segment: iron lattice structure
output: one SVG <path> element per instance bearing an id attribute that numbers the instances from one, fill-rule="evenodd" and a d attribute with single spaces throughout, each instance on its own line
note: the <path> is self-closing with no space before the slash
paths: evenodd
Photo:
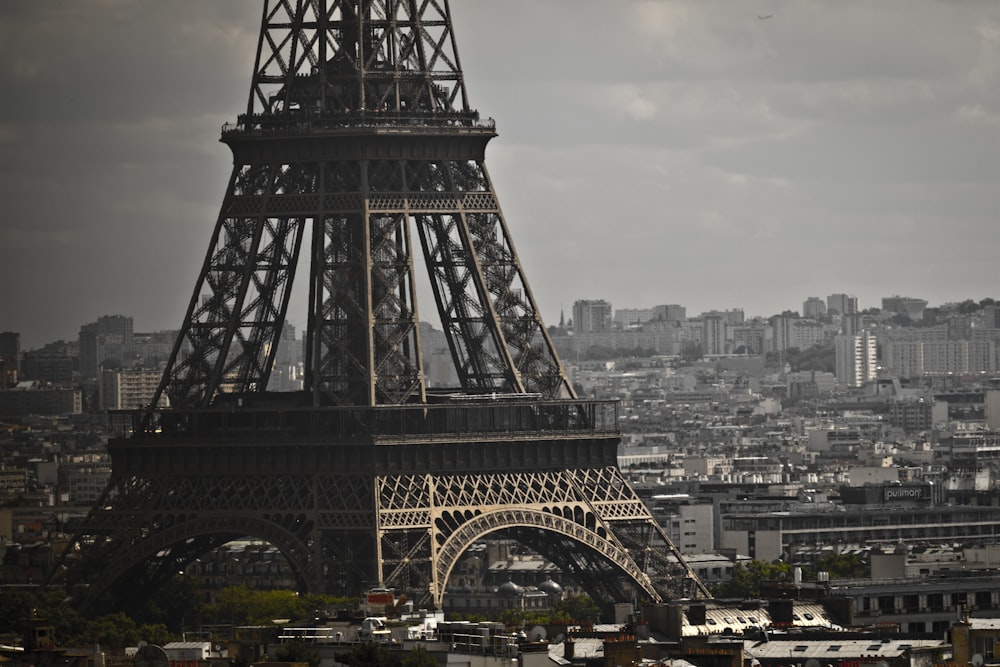
<path id="1" fill-rule="evenodd" d="M 602 602 L 708 593 L 617 469 L 617 404 L 577 400 L 535 305 L 484 163 L 485 148 L 496 129 L 469 106 L 446 0 L 266 0 L 247 110 L 221 132 L 234 157 L 232 176 L 184 322 L 153 404 L 166 395 L 171 409 L 118 416 L 121 430 L 109 445 L 113 463 L 110 484 L 75 541 L 69 583 L 88 581 L 84 604 L 106 596 L 142 596 L 202 554 L 232 539 L 247 536 L 268 540 L 287 556 L 305 591 L 345 594 L 375 585 L 392 586 L 440 607 L 449 574 L 466 548 L 488 535 L 510 536 L 549 558 Z M 303 251 L 309 260 L 304 392 L 272 395 L 265 391 Z M 426 269 L 461 387 L 449 393 L 428 391 L 424 377 L 414 279 L 416 252 Z"/>

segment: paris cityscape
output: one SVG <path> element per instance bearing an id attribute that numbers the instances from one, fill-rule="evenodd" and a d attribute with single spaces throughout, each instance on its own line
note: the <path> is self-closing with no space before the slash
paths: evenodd
<path id="1" fill-rule="evenodd" d="M 760 10 L 678 0 L 609 6 L 564 0 L 494 6 L 383 0 L 263 0 L 263 15 L 235 0 L 149 5 L 82 0 L 77 5 L 0 5 L 0 79 L 16 102 L 0 109 L 5 307 L 0 329 L 0 662 L 16 667 L 359 667 L 363 666 L 980 667 L 1000 661 L 1000 306 L 996 280 L 1000 11 L 989 5 L 946 6 L 927 0 L 888 11 L 778 2 Z"/>
<path id="2" fill-rule="evenodd" d="M 917 636 L 938 650 L 950 642 L 958 611 L 990 619 L 1000 596 L 997 475 L 1000 447 L 1000 304 L 988 297 L 930 306 L 924 299 L 892 296 L 866 308 L 849 294 L 830 294 L 767 318 L 745 318 L 740 308 L 689 315 L 681 304 L 619 309 L 601 299 L 578 300 L 549 331 L 578 396 L 618 403 L 617 466 L 691 568 L 718 600 L 684 601 L 686 615 L 663 626 L 661 632 L 719 634 L 752 634 L 746 598 L 771 600 L 755 612 L 788 631 L 875 632 L 882 643 L 890 623 L 894 644 L 880 648 L 906 654 Z M 110 482 L 108 411 L 143 410 L 156 390 L 177 331 L 139 332 L 129 316 L 105 315 L 81 326 L 79 338 L 21 351 L 17 332 L 0 332 L 3 496 L 2 585 L 8 591 L 28 590 L 44 580 L 61 550 Z M 566 572 L 512 540 L 483 540 L 467 551 L 448 581 L 440 627 L 448 620 L 536 618 L 588 593 Z M 182 573 L 212 605 L 223 606 L 234 590 L 296 590 L 296 575 L 278 549 L 264 540 L 234 540 L 200 555 Z M 302 391 L 304 338 L 286 323 L 270 380 L 271 392 Z M 443 331 L 424 323 L 421 328 L 428 386 L 457 386 Z M 428 622 L 425 617 L 399 613 L 393 633 Z M 832 642 L 828 635 L 794 635 L 785 642 Z M 328 631 L 348 636 L 350 624 L 331 621 Z M 787 612 L 789 621 L 778 623 L 774 614 Z"/>

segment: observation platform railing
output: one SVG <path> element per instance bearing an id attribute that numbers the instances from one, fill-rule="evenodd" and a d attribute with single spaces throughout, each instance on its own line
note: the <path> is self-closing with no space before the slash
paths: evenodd
<path id="1" fill-rule="evenodd" d="M 352 442 L 373 440 L 379 442 L 433 441 L 466 438 L 471 434 L 501 437 L 529 437 L 556 438 L 569 435 L 609 436 L 618 434 L 618 401 L 568 400 L 543 401 L 482 400 L 453 403 L 367 407 L 244 407 L 237 404 L 201 409 L 155 410 L 150 420 L 144 410 L 112 411 L 109 416 L 111 437 L 143 441 L 195 441 L 199 440 L 253 442 L 284 440 L 330 439 Z"/>
<path id="2" fill-rule="evenodd" d="M 334 131 L 344 131 L 368 129 L 402 129 L 453 134 L 457 132 L 495 133 L 495 121 L 491 118 L 482 121 L 477 112 L 398 112 L 382 111 L 320 112 L 295 111 L 281 114 L 241 114 L 235 123 L 227 123 L 222 126 L 222 138 L 245 136 L 325 134 Z"/>

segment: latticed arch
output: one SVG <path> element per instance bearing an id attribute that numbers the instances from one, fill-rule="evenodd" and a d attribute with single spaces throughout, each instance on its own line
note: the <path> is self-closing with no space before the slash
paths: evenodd
<path id="1" fill-rule="evenodd" d="M 96 600 L 116 584 L 122 584 L 130 573 L 134 574 L 142 570 L 147 579 L 166 580 L 200 556 L 232 540 L 249 538 L 262 540 L 274 546 L 286 558 L 298 581 L 301 592 L 309 592 L 314 578 L 311 573 L 314 565 L 311 561 L 309 546 L 278 522 L 250 516 L 212 516 L 177 521 L 122 549 L 116 550 L 114 558 L 103 575 L 92 582 L 86 596 L 88 600 Z"/>
<path id="2" fill-rule="evenodd" d="M 627 577 L 652 600 L 660 601 L 661 597 L 654 587 L 650 579 L 638 566 L 626 550 L 599 522 L 592 528 L 550 511 L 512 507 L 505 507 L 496 510 L 477 513 L 448 536 L 438 550 L 435 564 L 436 574 L 439 590 L 434 592 L 434 602 L 440 609 L 443 601 L 445 583 L 464 552 L 476 542 L 489 534 L 520 527 L 536 529 L 562 536 L 611 564 Z M 586 510 L 580 506 L 581 513 Z"/>

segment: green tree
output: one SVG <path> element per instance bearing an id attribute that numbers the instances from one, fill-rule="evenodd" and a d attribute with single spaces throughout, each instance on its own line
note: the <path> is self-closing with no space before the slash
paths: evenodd
<path id="1" fill-rule="evenodd" d="M 588 348 L 585 354 L 585 358 L 588 360 L 609 360 L 614 358 L 616 353 L 614 349 L 600 345 L 593 345 Z"/>
<path id="2" fill-rule="evenodd" d="M 274 659 L 283 662 L 306 662 L 312 667 L 318 667 L 320 660 L 318 653 L 315 648 L 301 640 L 292 640 L 280 645 L 274 652 Z"/>
<path id="3" fill-rule="evenodd" d="M 401 667 L 436 667 L 437 663 L 436 659 L 421 645 L 417 645 L 401 659 Z"/>
<path id="4" fill-rule="evenodd" d="M 8 590 L 0 598 L 0 633 L 17 632 L 22 625 L 23 621 L 29 617 L 33 609 L 39 609 L 38 596 L 31 592 L 15 590 Z"/>
<path id="5" fill-rule="evenodd" d="M 206 606 L 204 612 L 205 617 L 213 623 L 240 625 L 245 624 L 267 624 L 276 619 L 296 619 L 311 615 L 318 609 L 347 603 L 347 599 L 316 595 L 300 596 L 294 591 L 284 590 L 254 591 L 244 586 L 227 587 L 220 592 L 215 604 Z"/>
<path id="6" fill-rule="evenodd" d="M 165 644 L 179 639 L 179 635 L 169 630 L 165 624 L 144 624 L 139 626 L 137 633 L 142 640 L 150 644 L 161 646 Z"/>
<path id="7" fill-rule="evenodd" d="M 62 644 L 77 643 L 76 639 L 86 636 L 86 622 L 75 609 L 65 603 L 65 594 L 58 590 L 19 591 L 13 590 L 0 595 L 0 632 L 21 632 L 24 621 L 33 615 L 44 619 L 52 626 L 56 641 Z"/>
<path id="8" fill-rule="evenodd" d="M 89 622 L 85 630 L 89 642 L 95 641 L 101 645 L 114 649 L 121 649 L 127 646 L 135 646 L 141 638 L 138 628 L 133 619 L 121 612 L 99 617 Z"/>
<path id="9" fill-rule="evenodd" d="M 831 344 L 819 344 L 804 350 L 794 347 L 786 349 L 784 353 L 784 358 L 790 365 L 793 371 L 814 371 L 835 372 L 835 347 Z"/>
<path id="10" fill-rule="evenodd" d="M 178 635 L 202 625 L 205 608 L 198 582 L 195 578 L 178 574 L 169 580 L 149 597 L 137 615 L 137 622 L 153 625 L 162 624 L 173 634 Z M 147 639 L 146 642 L 157 643 Z"/>
<path id="11" fill-rule="evenodd" d="M 958 305 L 958 312 L 961 314 L 970 314 L 975 312 L 979 310 L 980 306 L 973 299 L 967 299 Z"/>
<path id="12" fill-rule="evenodd" d="M 715 586 L 713 593 L 718 598 L 736 598 L 751 599 L 759 597 L 761 585 L 764 581 L 775 580 L 788 577 L 791 572 L 791 566 L 785 563 L 770 563 L 762 561 L 754 560 L 747 565 L 737 564 L 729 581 L 723 582 Z"/>
<path id="13" fill-rule="evenodd" d="M 684 341 L 681 346 L 680 356 L 682 361 L 690 363 L 702 359 L 704 352 L 700 342 L 692 341 Z"/>
<path id="14" fill-rule="evenodd" d="M 553 606 L 553 618 L 572 621 L 583 624 L 597 622 L 600 617 L 600 608 L 588 595 L 574 595 L 558 601 Z"/>
<path id="15" fill-rule="evenodd" d="M 913 322 L 909 315 L 902 313 L 897 313 L 891 319 L 890 317 L 890 322 L 897 326 L 902 327 L 909 327 L 913 326 Z"/>
<path id="16" fill-rule="evenodd" d="M 243 625 L 248 624 L 249 615 L 248 611 L 251 606 L 252 591 L 244 586 L 225 587 L 217 596 L 215 604 L 207 607 L 206 612 L 213 623 L 220 624 Z"/>
<path id="17" fill-rule="evenodd" d="M 349 653 L 342 658 L 343 662 L 351 667 L 400 667 L 400 656 L 389 651 L 383 645 L 369 642 L 354 646 Z"/>
<path id="18" fill-rule="evenodd" d="M 828 554 L 817 560 L 804 569 L 804 575 L 810 579 L 815 579 L 818 572 L 824 571 L 829 574 L 830 579 L 848 579 L 867 578 L 870 572 L 869 565 L 856 554 L 848 553 L 846 554 Z"/>

